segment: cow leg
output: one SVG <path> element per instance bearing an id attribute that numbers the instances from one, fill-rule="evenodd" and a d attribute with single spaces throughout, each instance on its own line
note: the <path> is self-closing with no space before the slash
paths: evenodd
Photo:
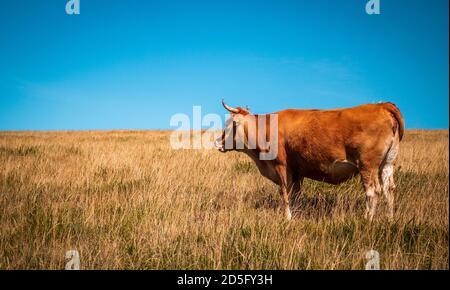
<path id="1" fill-rule="evenodd" d="M 282 197 L 284 205 L 285 211 L 285 213 L 287 220 L 291 220 L 292 216 L 289 204 L 289 195 L 290 191 L 289 189 L 290 179 L 289 177 L 285 166 L 277 166 L 276 169 L 277 172 L 280 180 L 280 194 Z"/>
<path id="2" fill-rule="evenodd" d="M 301 188 L 303 181 L 304 177 L 300 178 L 295 181 L 293 181 L 293 183 L 290 196 L 291 196 L 291 204 L 294 204 L 296 207 L 299 202 L 300 197 L 301 193 Z"/>
<path id="3" fill-rule="evenodd" d="M 388 215 L 390 220 L 394 219 L 393 218 L 394 210 L 394 197 L 393 192 L 395 188 L 393 177 L 394 170 L 393 169 L 393 165 L 389 164 L 388 166 L 388 164 L 383 167 L 381 175 L 382 186 L 383 188 L 383 192 L 388 204 L 388 209 L 389 211 Z"/>
<path id="4" fill-rule="evenodd" d="M 285 214 L 287 220 L 291 220 L 292 218 L 292 216 L 289 204 L 289 192 L 285 186 L 281 186 L 280 189 L 280 194 L 282 197 L 284 206 Z"/>
<path id="5" fill-rule="evenodd" d="M 372 221 L 375 214 L 376 208 L 378 201 L 378 195 L 381 191 L 378 174 L 378 169 L 373 169 L 371 170 L 367 170 L 361 171 L 361 175 L 364 187 L 366 194 L 366 208 L 365 217 L 371 221 Z"/>
<path id="6" fill-rule="evenodd" d="M 394 213 L 394 197 L 393 193 L 395 188 L 394 175 L 394 166 L 398 153 L 398 149 L 399 145 L 398 140 L 394 135 L 394 140 L 391 147 L 387 153 L 385 158 L 385 162 L 381 172 L 381 180 L 382 184 L 383 192 L 388 204 L 388 211 L 389 209 L 388 216 L 392 221 Z"/>

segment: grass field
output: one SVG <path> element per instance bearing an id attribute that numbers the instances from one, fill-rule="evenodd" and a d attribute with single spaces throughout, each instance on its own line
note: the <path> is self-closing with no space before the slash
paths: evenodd
<path id="1" fill-rule="evenodd" d="M 294 212 L 294 219 L 288 223 L 279 207 L 278 187 L 262 177 L 248 157 L 237 153 L 222 154 L 213 150 L 171 150 L 168 131 L 32 132 L 0 132 L 0 269 L 65 269 L 65 252 L 74 249 L 80 252 L 81 269 L 365 269 L 365 252 L 372 249 L 380 252 L 381 269 L 449 269 L 449 137 L 446 131 L 408 131 L 401 145 L 396 170 L 396 212 L 392 223 L 387 220 L 385 200 L 381 197 L 375 221 L 369 224 L 364 218 L 365 198 L 358 177 L 336 187 L 308 180 L 304 183 L 303 196 Z"/>

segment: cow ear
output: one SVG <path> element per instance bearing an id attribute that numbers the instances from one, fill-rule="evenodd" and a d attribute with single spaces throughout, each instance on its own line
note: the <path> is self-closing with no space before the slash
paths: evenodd
<path id="1" fill-rule="evenodd" d="M 246 109 L 239 107 L 237 107 L 238 110 L 238 114 L 245 115 L 247 115 L 251 113 Z"/>

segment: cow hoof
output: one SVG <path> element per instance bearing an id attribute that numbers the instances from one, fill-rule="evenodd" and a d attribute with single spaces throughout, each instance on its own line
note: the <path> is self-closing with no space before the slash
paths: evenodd
<path id="1" fill-rule="evenodd" d="M 289 222 L 292 218 L 292 215 L 290 210 L 289 207 L 286 211 L 286 217 Z"/>

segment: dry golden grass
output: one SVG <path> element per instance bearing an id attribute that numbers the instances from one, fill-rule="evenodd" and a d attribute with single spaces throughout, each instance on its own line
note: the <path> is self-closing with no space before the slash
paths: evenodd
<path id="1" fill-rule="evenodd" d="M 402 143 L 396 174 L 396 214 L 393 222 L 387 221 L 385 202 L 381 199 L 376 221 L 370 224 L 363 217 L 365 198 L 358 177 L 337 187 L 309 180 L 305 182 L 303 196 L 295 211 L 295 218 L 290 222 L 285 221 L 283 213 L 278 209 L 279 199 L 277 187 L 260 175 L 247 156 L 236 153 L 222 154 L 213 150 L 170 150 L 168 131 L 65 132 L 0 132 L 0 269 L 64 269 L 66 250 L 77 249 L 81 255 L 81 269 L 364 269 L 366 250 L 375 249 L 380 253 L 382 269 L 449 269 L 449 202 L 448 135 L 447 131 L 408 131 Z"/>

